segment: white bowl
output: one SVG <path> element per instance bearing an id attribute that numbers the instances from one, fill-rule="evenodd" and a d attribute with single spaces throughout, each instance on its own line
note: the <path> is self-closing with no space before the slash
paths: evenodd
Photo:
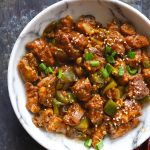
<path id="1" fill-rule="evenodd" d="M 41 12 L 29 22 L 19 36 L 15 44 L 10 58 L 8 72 L 8 86 L 10 98 L 13 108 L 19 120 L 26 131 L 40 144 L 47 149 L 52 150 L 86 150 L 86 149 L 81 141 L 73 140 L 66 138 L 65 136 L 46 132 L 38 128 L 36 128 L 32 122 L 32 116 L 27 110 L 25 106 L 26 100 L 24 85 L 20 77 L 18 72 L 17 67 L 18 62 L 25 53 L 25 47 L 26 43 L 40 36 L 44 28 L 52 21 L 60 18 L 67 15 L 72 15 L 75 20 L 78 17 L 83 14 L 91 14 L 95 16 L 98 21 L 105 25 L 109 22 L 116 16 L 119 20 L 127 20 L 131 22 L 136 28 L 139 33 L 147 35 L 150 39 L 150 21 L 143 15 L 138 11 L 130 6 L 122 2 L 115 0 L 65 0 L 57 3 L 49 7 Z M 144 142 L 150 135 L 150 104 L 143 109 L 143 114 L 141 118 L 141 124 L 135 129 L 131 131 L 124 136 L 115 140 L 112 140 L 107 137 L 105 138 L 103 150 L 130 150 L 138 146 Z"/>

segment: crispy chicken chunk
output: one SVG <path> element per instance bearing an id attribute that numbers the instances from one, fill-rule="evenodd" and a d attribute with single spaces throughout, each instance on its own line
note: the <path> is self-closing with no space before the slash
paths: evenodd
<path id="1" fill-rule="evenodd" d="M 64 32 L 60 30 L 57 31 L 59 32 L 56 32 L 55 38 L 61 43 L 65 45 L 71 45 L 75 48 L 83 51 L 85 47 L 86 47 L 88 43 L 86 42 L 88 42 L 86 37 L 82 34 L 78 33 L 80 32 L 72 31 L 68 33 L 69 32 Z"/>
<path id="2" fill-rule="evenodd" d="M 27 102 L 26 105 L 27 109 L 33 113 L 36 113 L 40 111 L 40 106 L 38 100 L 38 88 L 37 87 L 32 85 L 31 83 L 27 82 L 25 85 L 27 98 Z"/>
<path id="3" fill-rule="evenodd" d="M 138 67 L 139 63 L 140 65 L 141 59 L 141 50 L 139 49 L 135 51 L 135 58 L 129 58 L 127 57 L 125 61 L 127 62 L 125 63 L 132 67 Z"/>
<path id="4" fill-rule="evenodd" d="M 107 25 L 108 29 L 108 30 L 119 31 L 119 24 L 114 20 Z"/>
<path id="5" fill-rule="evenodd" d="M 128 23 L 123 23 L 125 24 L 121 25 L 120 30 L 122 34 L 127 35 L 135 35 L 136 33 L 134 27 Z"/>
<path id="6" fill-rule="evenodd" d="M 130 79 L 129 83 L 128 92 L 128 96 L 133 99 L 137 99 L 138 100 L 143 98 L 148 95 L 149 95 L 149 90 L 145 83 L 141 74 L 139 74 L 134 76 Z"/>
<path id="7" fill-rule="evenodd" d="M 81 119 L 84 114 L 85 111 L 84 111 L 78 103 L 75 103 L 71 105 L 68 110 L 66 115 L 64 117 L 64 122 L 69 125 L 71 126 L 75 126 L 79 124 Z"/>
<path id="8" fill-rule="evenodd" d="M 40 38 L 38 39 L 37 39 L 31 42 L 26 45 L 26 48 L 32 50 L 33 53 L 38 57 L 40 61 L 44 62 L 47 66 L 53 65 L 55 61 L 54 60 L 54 59 L 50 50 L 50 48 L 47 42 L 45 42 L 47 41 L 41 38 Z"/>
<path id="9" fill-rule="evenodd" d="M 66 134 L 66 131 L 67 127 L 65 123 L 64 124 L 63 119 L 57 116 L 53 115 L 54 116 L 51 116 L 49 121 L 47 125 L 47 129 L 46 127 L 47 131 L 52 132 L 56 132 Z"/>
<path id="10" fill-rule="evenodd" d="M 44 127 L 44 125 L 45 125 L 49 122 L 50 118 L 53 114 L 53 110 L 50 108 L 42 110 L 40 112 L 33 117 L 33 123 L 38 127 Z"/>
<path id="11" fill-rule="evenodd" d="M 21 75 L 25 82 L 32 82 L 37 81 L 39 77 L 38 78 L 37 69 L 37 62 L 35 58 L 32 53 L 27 53 L 20 61 L 18 65 L 18 68 L 21 74 Z"/>
<path id="12" fill-rule="evenodd" d="M 49 43 L 50 50 L 54 58 L 58 61 L 63 62 L 67 62 L 68 60 L 68 56 L 64 49 L 65 49 L 65 47 L 61 45 L 59 45 L 57 46 L 51 43 Z"/>
<path id="13" fill-rule="evenodd" d="M 65 32 L 61 30 L 58 30 L 55 35 L 56 42 L 57 41 L 59 41 L 59 43 L 64 45 L 65 47 L 64 49 L 67 54 L 69 57 L 69 59 L 74 60 L 75 60 L 82 55 L 82 52 L 86 47 L 88 43 L 88 41 L 86 37 L 84 35 L 74 31 L 69 32 Z"/>
<path id="14" fill-rule="evenodd" d="M 142 113 L 141 114 L 141 110 L 142 108 L 140 104 L 139 104 L 134 100 L 126 100 L 122 103 L 124 103 L 122 107 L 122 108 L 119 109 L 115 115 L 113 119 L 113 124 L 116 126 L 120 126 L 122 124 L 127 123 L 135 118 L 139 117 Z"/>
<path id="15" fill-rule="evenodd" d="M 150 68 L 146 68 L 148 69 L 144 69 L 142 70 L 144 79 L 149 86 L 150 84 Z"/>
<path id="16" fill-rule="evenodd" d="M 63 121 L 60 117 L 58 117 L 53 114 L 53 110 L 49 108 L 50 109 L 46 109 L 39 112 L 39 114 L 37 114 L 37 115 L 33 117 L 33 122 L 37 127 L 44 128 L 46 130 L 50 132 L 56 132 L 66 134 L 66 128 L 67 128 Z"/>
<path id="17" fill-rule="evenodd" d="M 39 103 L 45 106 L 50 107 L 52 106 L 52 99 L 55 95 L 56 91 L 56 82 L 57 80 L 55 76 L 51 75 L 47 77 L 46 77 L 39 82 L 37 86 L 38 86 L 39 90 L 38 89 L 39 99 Z"/>
<path id="18" fill-rule="evenodd" d="M 89 118 L 93 124 L 100 124 L 102 122 L 103 118 L 103 116 L 104 114 L 102 109 L 91 109 L 87 112 L 89 113 L 87 114 Z"/>
<path id="19" fill-rule="evenodd" d="M 106 44 L 110 45 L 114 52 L 115 50 L 117 53 L 118 54 L 122 56 L 125 54 L 125 43 L 124 45 L 125 41 L 125 40 L 123 36 L 117 31 L 110 31 L 107 36 L 105 40 L 106 40 Z"/>
<path id="20" fill-rule="evenodd" d="M 71 16 L 67 15 L 66 17 L 60 19 L 57 24 L 57 29 L 66 30 L 64 31 L 69 31 L 73 29 L 74 28 L 74 24 L 73 20 Z"/>
<path id="21" fill-rule="evenodd" d="M 92 88 L 91 84 L 88 78 L 84 79 L 86 78 L 81 78 L 83 79 L 78 80 L 74 85 L 72 88 L 72 90 L 74 94 L 79 100 L 83 101 L 87 101 L 91 98 L 91 94 Z"/>
<path id="22" fill-rule="evenodd" d="M 133 48 L 141 48 L 149 46 L 149 40 L 147 39 L 148 38 L 142 35 L 137 35 L 139 34 L 135 35 L 127 36 L 125 39 L 128 45 Z"/>
<path id="23" fill-rule="evenodd" d="M 103 140 L 104 136 L 107 134 L 106 127 L 103 123 L 102 125 L 98 125 L 100 126 L 94 128 L 94 131 L 92 137 L 92 144 L 95 149 L 96 145 L 97 144 L 101 141 L 99 140 Z"/>
<path id="24" fill-rule="evenodd" d="M 96 25 L 100 26 L 101 26 L 101 25 L 97 23 L 94 16 L 90 15 L 84 15 L 80 16 L 80 17 L 76 24 L 78 30 L 83 33 L 87 35 L 90 35 L 94 33 L 94 29 L 98 26 Z"/>
<path id="25" fill-rule="evenodd" d="M 115 115 L 112 120 L 112 123 L 107 123 L 109 124 L 107 128 L 108 133 L 109 133 L 112 138 L 116 138 L 122 136 L 129 131 L 134 128 L 139 124 L 139 120 L 138 118 L 141 114 L 141 110 L 142 108 L 140 104 L 139 104 L 134 100 L 125 100 L 123 103 L 122 107 L 119 109 Z"/>
<path id="26" fill-rule="evenodd" d="M 90 99 L 86 105 L 87 108 L 90 109 L 103 109 L 104 100 L 103 99 L 99 94 L 95 94 L 92 98 L 91 101 Z"/>
<path id="27" fill-rule="evenodd" d="M 96 94 L 92 97 L 93 98 L 89 100 L 86 104 L 87 105 L 85 105 L 88 110 L 88 113 L 87 114 L 93 124 L 100 124 L 102 122 L 103 116 L 103 109 L 104 101 L 102 97 L 98 94 Z"/>
<path id="28" fill-rule="evenodd" d="M 140 123 L 139 119 L 133 119 L 133 120 L 125 124 L 121 124 L 123 125 L 117 127 L 117 128 L 113 126 L 110 126 L 109 131 L 110 137 L 113 138 L 117 138 L 122 136 L 134 128 L 136 128 L 139 124 Z"/>

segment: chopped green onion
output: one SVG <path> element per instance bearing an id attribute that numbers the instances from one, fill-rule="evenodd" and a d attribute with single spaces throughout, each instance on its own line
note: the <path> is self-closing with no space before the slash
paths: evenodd
<path id="1" fill-rule="evenodd" d="M 115 60 L 113 56 L 111 55 L 106 55 L 106 60 L 110 63 L 115 63 Z"/>
<path id="2" fill-rule="evenodd" d="M 109 76 L 109 74 L 107 70 L 108 69 L 102 68 L 101 71 L 104 78 L 108 78 Z"/>
<path id="3" fill-rule="evenodd" d="M 98 61 L 93 61 L 95 60 L 91 61 L 90 60 L 90 64 L 92 67 L 96 67 L 100 65 L 100 62 Z"/>
<path id="4" fill-rule="evenodd" d="M 46 68 L 45 72 L 46 74 L 53 73 L 53 69 L 51 67 L 47 67 L 49 68 Z"/>
<path id="5" fill-rule="evenodd" d="M 108 115 L 112 117 L 114 117 L 115 114 L 117 110 L 117 106 L 119 106 L 111 99 L 109 100 L 108 101 L 104 107 L 104 112 Z"/>
<path id="6" fill-rule="evenodd" d="M 117 54 L 117 52 L 115 51 L 113 52 L 112 52 L 111 56 L 115 57 Z"/>
<path id="7" fill-rule="evenodd" d="M 114 76 L 118 76 L 118 69 L 112 66 L 111 64 L 107 63 L 105 67 L 107 69 L 108 73 L 114 75 Z"/>
<path id="8" fill-rule="evenodd" d="M 113 68 L 108 62 L 105 67 L 109 75 L 110 73 L 111 75 L 111 73 L 113 69 Z"/>
<path id="9" fill-rule="evenodd" d="M 126 66 L 128 71 L 130 75 L 135 75 L 136 74 L 138 70 L 135 68 L 131 68 L 131 67 L 127 65 L 128 66 Z"/>
<path id="10" fill-rule="evenodd" d="M 119 76 L 123 76 L 125 71 L 124 68 L 124 66 L 120 66 L 119 70 L 118 71 Z"/>
<path id="11" fill-rule="evenodd" d="M 94 59 L 93 58 L 93 54 L 90 52 L 89 52 L 85 54 L 85 59 L 86 61 Z"/>
<path id="12" fill-rule="evenodd" d="M 59 69 L 58 74 L 57 78 L 58 77 L 60 80 L 62 77 L 62 69 Z"/>
<path id="13" fill-rule="evenodd" d="M 90 148 L 92 144 L 92 139 L 88 139 L 84 142 L 84 146 Z"/>
<path id="14" fill-rule="evenodd" d="M 105 49 L 107 54 L 112 52 L 112 48 L 109 46 L 107 44 Z"/>
<path id="15" fill-rule="evenodd" d="M 104 145 L 102 140 L 100 140 L 100 142 L 96 144 L 96 150 L 101 150 Z"/>
<path id="16" fill-rule="evenodd" d="M 42 62 L 39 66 L 42 70 L 46 70 L 47 68 L 45 64 L 43 63 Z"/>
<path id="17" fill-rule="evenodd" d="M 129 51 L 127 54 L 127 55 L 129 58 L 134 59 L 136 54 L 137 53 L 133 51 Z"/>

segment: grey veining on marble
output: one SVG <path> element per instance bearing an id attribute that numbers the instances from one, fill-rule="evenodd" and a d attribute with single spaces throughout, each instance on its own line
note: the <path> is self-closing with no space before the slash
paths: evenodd
<path id="1" fill-rule="evenodd" d="M 10 103 L 8 94 L 7 85 L 7 70 L 9 57 L 13 46 L 19 34 L 27 23 L 37 14 L 42 10 L 52 4 L 60 0 L 4 0 L 0 0 L 0 55 L 0 73 L 1 71 L 0 80 L 0 136 L 0 150 L 45 150 L 41 146 L 34 141 L 24 130 L 17 119 L 14 113 Z M 123 0 L 125 1 L 142 12 L 148 17 L 150 18 L 150 0 Z"/>

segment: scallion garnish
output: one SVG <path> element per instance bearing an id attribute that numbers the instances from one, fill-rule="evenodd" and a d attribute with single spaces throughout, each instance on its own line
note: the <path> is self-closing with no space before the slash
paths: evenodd
<path id="1" fill-rule="evenodd" d="M 104 78 L 108 78 L 109 76 L 109 74 L 107 70 L 108 69 L 102 68 L 101 71 Z"/>
<path id="2" fill-rule="evenodd" d="M 110 46 L 106 45 L 105 50 L 105 57 L 107 61 L 107 62 L 111 63 L 115 63 L 115 61 L 114 57 L 116 56 L 117 52 L 116 51 L 112 51 L 112 48 Z"/>
<path id="3" fill-rule="evenodd" d="M 106 71 L 107 69 L 108 74 L 112 74 L 111 73 L 113 69 L 112 67 L 108 62 L 105 67 Z"/>
<path id="4" fill-rule="evenodd" d="M 111 56 L 115 57 L 117 54 L 117 52 L 115 51 L 113 52 L 112 52 Z"/>
<path id="5" fill-rule="evenodd" d="M 100 142 L 96 144 L 96 150 L 101 150 L 104 145 L 103 146 L 103 141 L 101 139 Z"/>
<path id="6" fill-rule="evenodd" d="M 115 62 L 115 60 L 113 56 L 111 55 L 106 55 L 106 59 L 109 63 L 114 64 Z"/>
<path id="7" fill-rule="evenodd" d="M 94 61 L 90 61 L 90 65 L 93 67 L 96 67 L 100 65 L 100 62 L 95 60 L 96 61 L 92 60 Z"/>
<path id="8" fill-rule="evenodd" d="M 51 67 L 47 67 L 49 68 L 46 68 L 45 72 L 46 74 L 53 73 L 53 69 Z"/>
<path id="9" fill-rule="evenodd" d="M 110 54 L 112 52 L 112 48 L 108 45 L 106 45 L 105 49 L 107 54 Z"/>
<path id="10" fill-rule="evenodd" d="M 93 58 L 93 54 L 91 52 L 87 52 L 85 55 L 85 59 L 86 61 L 94 59 Z"/>
<path id="11" fill-rule="evenodd" d="M 84 146 L 90 148 L 92 144 L 92 139 L 88 139 L 84 142 Z"/>
<path id="12" fill-rule="evenodd" d="M 127 55 L 129 58 L 134 59 L 136 54 L 137 53 L 133 51 L 129 51 L 127 54 Z"/>
<path id="13" fill-rule="evenodd" d="M 47 68 L 45 63 L 41 63 L 39 66 L 42 70 L 46 70 Z"/>
<path id="14" fill-rule="evenodd" d="M 58 77 L 60 80 L 62 77 L 62 69 L 59 69 L 58 74 L 57 78 Z"/>
<path id="15" fill-rule="evenodd" d="M 119 70 L 118 71 L 119 76 L 123 76 L 125 71 L 124 68 L 124 66 L 120 66 Z"/>
<path id="16" fill-rule="evenodd" d="M 138 70 L 135 68 L 131 68 L 128 64 L 126 67 L 130 75 L 135 75 L 136 74 Z"/>

